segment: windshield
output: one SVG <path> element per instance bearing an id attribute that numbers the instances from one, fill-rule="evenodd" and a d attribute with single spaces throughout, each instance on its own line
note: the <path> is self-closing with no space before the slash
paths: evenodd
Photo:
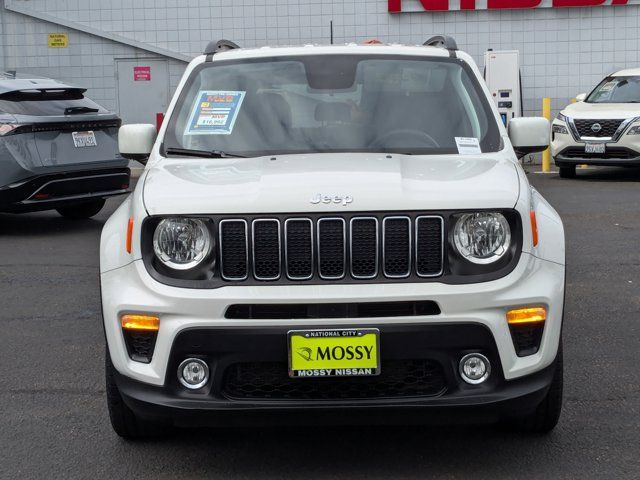
<path id="1" fill-rule="evenodd" d="M 170 121 L 163 148 L 221 152 L 245 156 L 293 153 L 346 152 L 390 152 L 408 154 L 458 154 L 460 145 L 470 140 L 483 152 L 494 152 L 501 148 L 500 133 L 487 100 L 469 67 L 459 60 L 379 55 L 326 55 L 318 56 L 280 57 L 254 60 L 205 63 L 196 69 L 185 86 Z"/>
<path id="2" fill-rule="evenodd" d="M 622 76 L 620 77 L 608 77 L 590 94 L 586 101 L 589 103 L 640 103 L 640 76 Z"/>

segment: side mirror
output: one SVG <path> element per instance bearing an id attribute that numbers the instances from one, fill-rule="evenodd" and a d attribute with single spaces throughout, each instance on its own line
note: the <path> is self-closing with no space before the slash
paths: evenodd
<path id="1" fill-rule="evenodd" d="M 587 94 L 586 93 L 582 93 L 576 96 L 576 101 L 579 102 L 584 102 L 586 100 L 587 96 Z"/>
<path id="2" fill-rule="evenodd" d="M 137 161 L 145 165 L 150 155 L 157 136 L 157 131 L 155 126 L 151 124 L 131 124 L 122 126 L 119 130 L 118 137 L 118 141 L 120 153 L 124 158 Z"/>
<path id="3" fill-rule="evenodd" d="M 550 143 L 550 123 L 546 118 L 538 117 L 523 117 L 511 119 L 509 123 L 508 130 L 512 145 L 518 157 L 521 158 L 530 153 L 542 152 L 548 148 Z"/>

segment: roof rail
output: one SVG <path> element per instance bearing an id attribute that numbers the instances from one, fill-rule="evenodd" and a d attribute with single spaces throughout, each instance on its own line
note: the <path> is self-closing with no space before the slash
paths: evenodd
<path id="1" fill-rule="evenodd" d="M 451 57 L 457 57 L 455 52 L 459 49 L 455 40 L 455 39 L 449 36 L 441 35 L 432 37 L 423 44 L 425 46 L 430 46 L 442 48 L 447 49 L 449 52 Z"/>
<path id="2" fill-rule="evenodd" d="M 227 40 L 221 39 L 222 40 L 214 41 L 210 42 L 205 49 L 204 54 L 207 55 L 207 61 L 211 61 L 212 57 L 217 53 L 223 52 L 229 50 L 241 48 L 233 42 Z"/>

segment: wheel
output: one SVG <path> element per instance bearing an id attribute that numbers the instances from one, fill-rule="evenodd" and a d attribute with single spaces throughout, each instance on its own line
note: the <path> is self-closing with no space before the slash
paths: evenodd
<path id="1" fill-rule="evenodd" d="M 547 433 L 552 431 L 556 426 L 559 420 L 562 408 L 563 390 L 563 364 L 562 341 L 561 341 L 556 360 L 555 371 L 551 385 L 544 399 L 531 415 L 511 420 L 509 426 L 519 431 L 534 433 Z"/>
<path id="2" fill-rule="evenodd" d="M 86 219 L 92 217 L 101 211 L 107 201 L 104 199 L 96 199 L 93 200 L 77 204 L 56 209 L 59 214 L 66 218 L 75 219 Z"/>
<path id="3" fill-rule="evenodd" d="M 562 178 L 575 178 L 576 176 L 576 166 L 574 165 L 572 166 L 563 166 L 559 167 L 559 176 Z"/>
<path id="4" fill-rule="evenodd" d="M 124 402 L 115 381 L 115 369 L 112 364 L 107 347 L 105 357 L 105 371 L 106 385 L 107 403 L 111 424 L 114 431 L 121 437 L 128 440 L 134 440 L 161 436 L 168 432 L 168 428 L 162 424 L 146 420 L 140 419 Z"/>

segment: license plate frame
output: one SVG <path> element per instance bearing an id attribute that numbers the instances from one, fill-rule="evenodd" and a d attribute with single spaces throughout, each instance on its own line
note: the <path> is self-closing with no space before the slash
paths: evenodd
<path id="1" fill-rule="evenodd" d="M 72 137 L 75 148 L 85 148 L 96 147 L 98 146 L 96 138 L 94 131 L 78 131 L 76 132 L 72 132 Z"/>
<path id="2" fill-rule="evenodd" d="M 602 154 L 606 153 L 606 144 L 604 143 L 586 143 L 585 146 L 585 153 L 590 154 Z"/>
<path id="3" fill-rule="evenodd" d="M 294 330 L 287 332 L 288 363 L 288 374 L 290 378 L 300 379 L 325 377 L 329 378 L 346 377 L 369 377 L 381 375 L 380 330 L 376 328 L 339 328 L 337 329 L 316 329 Z M 356 347 L 361 346 L 359 353 L 364 355 L 362 359 L 331 358 L 331 353 L 329 359 L 324 358 L 320 360 L 312 358 L 314 353 L 311 346 L 315 344 L 317 354 L 317 347 L 323 347 L 326 355 L 326 347 L 330 346 L 330 352 L 341 347 L 344 353 L 343 357 L 348 355 L 346 347 L 351 346 L 354 357 L 358 355 Z M 373 347 L 367 358 L 366 346 Z M 298 368 L 306 363 L 310 364 L 307 368 Z"/>

